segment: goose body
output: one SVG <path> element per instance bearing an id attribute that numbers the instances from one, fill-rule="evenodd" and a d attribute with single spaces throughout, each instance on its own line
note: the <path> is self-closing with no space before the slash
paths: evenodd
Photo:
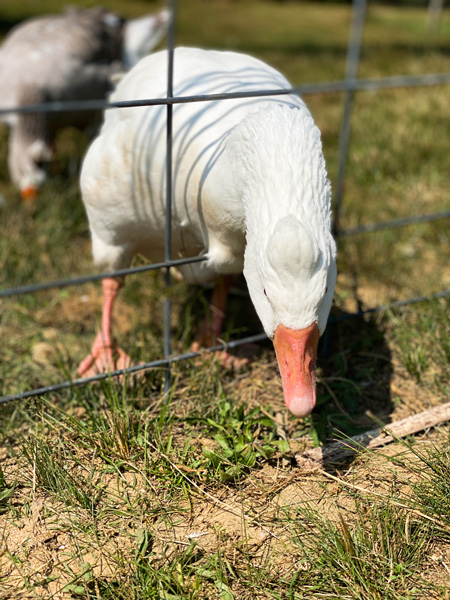
<path id="1" fill-rule="evenodd" d="M 125 21 L 112 13 L 101 9 L 70 9 L 64 14 L 33 18 L 22 23 L 9 32 L 0 48 L 0 110 L 53 101 L 65 101 L 103 99 L 112 88 L 112 77 L 125 68 L 131 67 L 158 43 L 165 31 L 168 21 L 168 11 L 138 19 Z M 25 196 L 33 194 L 42 184 L 47 175 L 41 166 L 52 159 L 52 142 L 59 127 L 70 125 L 83 128 L 95 122 L 95 113 L 88 111 L 75 112 L 41 113 L 28 114 L 6 113 L 0 117 L 11 129 L 9 143 L 8 166 L 12 180 Z"/>
<path id="2" fill-rule="evenodd" d="M 204 282 L 222 275 L 244 272 L 252 300 L 267 334 L 274 342 L 283 381 L 285 401 L 292 412 L 300 416 L 308 414 L 315 404 L 314 367 L 318 336 L 324 330 L 331 304 L 336 276 L 335 245 L 330 233 L 330 190 L 321 149 L 320 135 L 305 104 L 297 95 L 288 95 L 178 104 L 173 107 L 173 171 L 172 258 L 205 254 L 207 260 L 179 268 L 188 282 Z M 166 106 L 155 106 L 108 110 L 99 136 L 90 147 L 82 167 L 81 186 L 92 235 L 94 260 L 102 269 L 111 270 L 127 266 L 134 254 L 139 252 L 153 261 L 163 260 L 166 192 Z M 289 88 L 290 84 L 281 74 L 259 60 L 242 54 L 179 48 L 174 53 L 174 96 Z M 126 75 L 112 95 L 113 101 L 165 97 L 167 85 L 167 52 L 159 52 L 143 59 Z"/>

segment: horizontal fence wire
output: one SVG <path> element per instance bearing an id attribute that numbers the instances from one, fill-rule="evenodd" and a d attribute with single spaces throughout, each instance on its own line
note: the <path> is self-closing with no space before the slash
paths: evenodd
<path id="1" fill-rule="evenodd" d="M 27 399 L 103 381 L 122 376 L 131 378 L 138 373 L 148 370 L 165 368 L 173 364 L 201 356 L 206 353 L 218 352 L 232 350 L 242 345 L 264 341 L 268 339 L 265 333 L 260 333 L 216 345 L 194 352 L 190 352 L 160 359 L 153 361 L 84 378 L 69 380 L 55 384 L 15 394 L 0 397 L 0 405 L 17 400 Z M 429 296 L 422 296 L 362 310 L 354 313 L 350 313 L 329 318 L 328 325 L 332 325 L 346 320 L 359 318 L 369 315 L 405 307 L 411 305 L 450 297 L 450 290 L 445 290 Z"/>
<path id="2" fill-rule="evenodd" d="M 195 257 L 185 258 L 155 263 L 108 272 L 100 273 L 77 277 L 27 285 L 9 289 L 0 290 L 0 298 L 8 297 L 38 292 L 51 289 L 60 288 L 83 284 L 108 278 L 117 278 L 153 270 L 159 270 L 164 268 L 175 267 L 207 260 L 207 255 L 201 255 Z"/>
<path id="3" fill-rule="evenodd" d="M 153 263 L 109 272 L 97 273 L 71 278 L 38 283 L 5 289 L 0 289 L 0 298 L 4 298 L 35 293 L 47 290 L 80 285 L 101 280 L 107 278 L 117 278 L 153 270 L 158 270 L 176 267 L 207 260 L 208 256 L 205 254 L 199 256 L 170 260 L 158 263 Z M 376 232 L 382 230 L 387 230 L 415 224 L 426 223 L 450 218 L 450 211 L 439 211 L 441 212 L 395 219 L 384 222 L 368 224 L 339 230 L 339 236 L 350 236 L 360 234 Z"/>
<path id="4" fill-rule="evenodd" d="M 371 78 L 307 84 L 288 88 L 282 88 L 271 90 L 261 90 L 200 95 L 144 99 L 140 100 L 110 102 L 105 100 L 66 101 L 35 104 L 0 109 L 0 115 L 8 114 L 68 112 L 79 111 L 106 110 L 116 108 L 125 108 L 182 104 L 188 103 L 217 101 L 294 94 L 303 96 L 308 95 L 338 93 L 352 91 L 375 91 L 385 89 L 438 86 L 450 83 L 450 73 L 439 73 L 408 76 L 394 76 L 383 78 Z"/>
<path id="5" fill-rule="evenodd" d="M 90 377 L 71 380 L 16 394 L 0 397 L 0 405 L 14 400 L 25 399 L 80 386 L 109 379 L 113 377 L 128 375 L 132 376 L 137 373 L 150 369 L 160 368 L 164 368 L 178 362 L 198 357 L 204 353 L 217 352 L 236 348 L 247 343 L 259 342 L 267 338 L 266 334 L 257 334 L 241 339 L 219 344 L 202 350 L 164 358 L 130 367 L 96 375 Z"/>
<path id="6" fill-rule="evenodd" d="M 353 313 L 349 313 L 342 315 L 331 317 L 327 322 L 331 324 L 340 322 L 346 320 L 358 318 L 367 315 L 374 314 L 405 307 L 416 304 L 425 302 L 429 302 L 441 299 L 450 298 L 450 290 L 443 290 L 428 296 L 419 296 L 414 298 L 403 300 L 395 301 L 386 305 L 380 305 L 376 307 L 369 308 Z"/>
<path id="7" fill-rule="evenodd" d="M 363 26 L 365 18 L 366 0 L 353 0 L 353 20 L 348 52 L 346 75 L 345 80 L 307 84 L 285 89 L 259 90 L 214 94 L 174 97 L 171 84 L 171 74 L 168 73 L 167 97 L 159 98 L 112 102 L 105 100 L 94 100 L 53 102 L 0 109 L 0 115 L 10 114 L 45 113 L 102 110 L 166 105 L 168 109 L 168 124 L 167 141 L 169 154 L 171 145 L 170 107 L 177 104 L 219 101 L 293 94 L 302 95 L 346 93 L 348 109 L 342 121 L 345 128 L 343 140 L 344 149 L 339 152 L 342 163 L 347 151 L 353 94 L 358 91 L 375 91 L 450 84 L 450 73 L 444 73 L 362 79 L 357 77 Z M 261 333 L 207 348 L 199 352 L 191 352 L 169 357 L 170 351 L 170 327 L 164 326 L 164 358 L 150 362 L 85 378 L 70 380 L 16 394 L 0 397 L 0 405 L 15 400 L 26 399 L 109 379 L 116 376 L 133 377 L 138 373 L 149 369 L 164 368 L 166 375 L 171 364 L 200 356 L 204 352 L 214 352 L 233 349 L 245 344 L 265 340 L 267 335 Z M 170 284 L 170 268 L 207 260 L 207 255 L 171 260 L 170 247 L 166 248 L 163 262 L 73 278 L 33 284 L 0 290 L 0 298 L 4 298 L 46 290 L 82 284 L 112 277 L 121 277 L 146 271 L 166 269 L 166 285 Z M 335 234 L 345 236 L 360 234 L 425 222 L 429 222 L 450 217 L 450 210 L 436 213 L 414 216 L 344 229 L 337 228 Z M 330 318 L 329 324 L 436 299 L 450 297 L 450 291 L 445 290 L 432 295 L 413 298 Z M 174 50 L 173 19 L 168 40 L 169 53 Z M 170 185 L 168 185 L 168 214 L 165 230 L 170 229 Z M 165 321 L 170 322 L 170 306 L 167 306 Z M 341 185 L 345 174 L 345 167 L 342 167 Z M 172 9 L 176 8 L 176 0 L 172 1 Z M 170 164 L 166 174 L 170 177 Z M 166 376 L 166 388 L 170 379 Z"/>
<path id="8" fill-rule="evenodd" d="M 411 225 L 431 222 L 450 218 L 450 211 L 441 211 L 435 213 L 413 216 L 395 219 L 384 222 L 375 223 L 357 226 L 352 228 L 340 229 L 338 231 L 339 236 L 348 236 L 366 233 L 370 233 L 374 232 L 402 227 Z"/>

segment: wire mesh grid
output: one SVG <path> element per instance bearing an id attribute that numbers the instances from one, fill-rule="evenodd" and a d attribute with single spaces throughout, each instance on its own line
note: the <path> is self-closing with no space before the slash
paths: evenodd
<path id="1" fill-rule="evenodd" d="M 352 19 L 347 50 L 346 72 L 343 80 L 297 86 L 287 89 L 262 90 L 204 95 L 173 97 L 173 78 L 177 0 L 167 0 L 171 16 L 168 31 L 168 50 L 167 97 L 115 102 L 100 100 L 53 102 L 0 109 L 0 114 L 11 113 L 23 113 L 76 111 L 163 105 L 167 106 L 166 131 L 167 150 L 166 169 L 166 208 L 164 258 L 163 262 L 104 273 L 95 273 L 80 277 L 33 284 L 0 290 L 0 298 L 35 293 L 39 291 L 78 285 L 107 278 L 123 276 L 153 270 L 163 270 L 166 289 L 171 285 L 171 268 L 187 264 L 207 260 L 205 255 L 172 260 L 171 253 L 172 195 L 173 191 L 172 162 L 173 106 L 180 103 L 222 101 L 243 98 L 287 95 L 294 93 L 302 96 L 316 94 L 344 93 L 344 105 L 339 138 L 338 159 L 338 169 L 333 210 L 333 232 L 336 238 L 450 218 L 450 210 L 407 217 L 345 229 L 340 227 L 340 218 L 344 197 L 344 185 L 350 140 L 352 111 L 356 92 L 411 87 L 444 85 L 450 83 L 450 73 L 430 74 L 365 79 L 357 77 L 366 15 L 367 0 L 353 0 Z M 170 365 L 196 357 L 200 352 L 191 352 L 175 355 L 171 355 L 171 304 L 167 294 L 164 303 L 163 330 L 163 358 L 142 364 L 89 377 L 63 381 L 52 385 L 0 397 L 0 404 L 22 399 L 40 396 L 122 375 L 131 375 L 137 372 L 154 368 L 164 368 L 166 398 L 170 387 Z M 444 290 L 430 296 L 421 296 L 374 307 L 337 317 L 331 317 L 328 322 L 333 323 L 433 299 L 450 297 L 450 290 Z M 202 351 L 213 352 L 224 349 L 232 349 L 244 344 L 259 342 L 266 338 L 265 334 L 256 334 L 206 348 Z"/>

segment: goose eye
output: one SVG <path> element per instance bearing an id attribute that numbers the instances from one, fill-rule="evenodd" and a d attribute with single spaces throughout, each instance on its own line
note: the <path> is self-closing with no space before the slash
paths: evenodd
<path id="1" fill-rule="evenodd" d="M 265 289 L 263 291 L 265 296 L 267 297 L 267 293 Z"/>
<path id="2" fill-rule="evenodd" d="M 328 287 L 326 287 L 325 289 L 325 293 L 326 295 L 328 291 Z"/>

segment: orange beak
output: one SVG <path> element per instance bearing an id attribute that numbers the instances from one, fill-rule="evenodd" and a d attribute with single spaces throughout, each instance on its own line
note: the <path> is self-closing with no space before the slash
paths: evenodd
<path id="1" fill-rule="evenodd" d="M 25 201 L 34 200 L 38 195 L 38 189 L 34 187 L 30 186 L 23 188 L 20 192 L 22 200 Z"/>
<path id="2" fill-rule="evenodd" d="M 307 417 L 312 411 L 316 402 L 315 372 L 319 332 L 316 322 L 303 330 L 293 330 L 281 324 L 276 329 L 273 340 L 275 350 L 281 374 L 284 398 L 287 407 L 296 417 Z"/>

